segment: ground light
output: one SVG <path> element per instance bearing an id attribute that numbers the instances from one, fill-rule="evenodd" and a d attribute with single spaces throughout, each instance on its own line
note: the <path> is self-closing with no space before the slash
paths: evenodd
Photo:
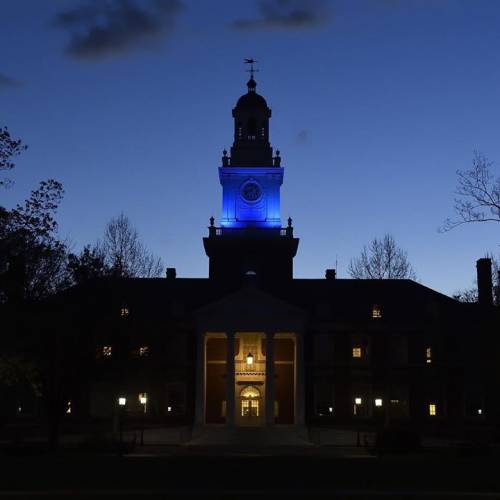
<path id="1" fill-rule="evenodd" d="M 140 445 L 142 446 L 144 443 L 145 418 L 145 417 L 147 410 L 147 403 L 148 399 L 146 393 L 140 393 L 139 396 L 139 401 L 143 406 L 143 413 L 141 421 L 141 430 Z"/>
<path id="2" fill-rule="evenodd" d="M 123 456 L 123 419 L 125 407 L 127 401 L 127 397 L 121 396 L 119 398 L 118 396 L 119 414 L 119 448 L 118 452 L 119 456 Z"/>

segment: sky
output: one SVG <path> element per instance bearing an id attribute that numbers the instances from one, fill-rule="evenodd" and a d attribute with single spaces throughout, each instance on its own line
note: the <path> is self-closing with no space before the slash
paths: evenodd
<path id="1" fill-rule="evenodd" d="M 0 124 L 29 145 L 10 176 L 15 185 L 0 192 L 0 204 L 10 207 L 23 201 L 42 179 L 55 178 L 64 184 L 65 196 L 58 212 L 59 234 L 70 241 L 74 252 L 100 238 L 109 219 L 123 211 L 137 228 L 144 243 L 181 277 L 207 277 L 209 264 L 202 245 L 210 215 L 219 218 L 222 198 L 218 175 L 222 150 L 231 146 L 233 127 L 231 111 L 240 95 L 246 92 L 245 57 L 258 60 L 257 88 L 272 109 L 270 141 L 281 152 L 285 175 L 282 191 L 282 221 L 292 215 L 296 235 L 301 239 L 294 269 L 295 277 L 323 278 L 325 269 L 337 266 L 339 278 L 348 278 L 347 266 L 373 238 L 390 233 L 407 253 L 421 283 L 448 295 L 474 284 L 476 260 L 488 254 L 500 255 L 498 227 L 493 224 L 464 225 L 444 234 L 437 230 L 452 214 L 457 169 L 469 169 L 475 149 L 490 158 L 497 176 L 500 172 L 500 2 L 493 0 L 221 0 L 3 0 L 0 21 L 0 44 L 4 49 L 0 64 Z"/>

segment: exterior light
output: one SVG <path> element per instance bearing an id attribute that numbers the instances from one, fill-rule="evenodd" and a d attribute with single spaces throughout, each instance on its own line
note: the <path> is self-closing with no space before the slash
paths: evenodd
<path id="1" fill-rule="evenodd" d="M 167 407 L 167 412 L 171 412 L 172 411 L 172 407 L 170 406 Z"/>
<path id="2" fill-rule="evenodd" d="M 141 393 L 140 395 L 139 393 L 139 398 L 140 404 L 145 405 L 147 404 L 147 394 L 145 393 Z"/>
<path id="3" fill-rule="evenodd" d="M 126 397 L 119 397 L 118 400 L 118 404 L 123 407 L 124 406 L 126 405 Z"/>
<path id="4" fill-rule="evenodd" d="M 333 413 L 333 407 L 329 407 L 328 409 L 329 413 Z"/>
<path id="5" fill-rule="evenodd" d="M 18 408 L 18 413 L 21 413 L 22 412 L 22 408 L 20 405 Z"/>
<path id="6" fill-rule="evenodd" d="M 383 400 L 380 398 L 376 398 L 375 401 L 375 406 L 378 407 L 382 407 L 383 403 Z"/>
<path id="7" fill-rule="evenodd" d="M 357 405 L 361 405 L 362 403 L 362 398 L 360 397 L 356 397 L 355 400 L 355 404 Z"/>
<path id="8" fill-rule="evenodd" d="M 483 412 L 482 409 L 478 409 L 477 411 L 478 415 L 482 415 Z"/>
<path id="9" fill-rule="evenodd" d="M 249 352 L 246 358 L 246 361 L 248 365 L 252 365 L 254 360 L 254 357 L 251 352 Z"/>

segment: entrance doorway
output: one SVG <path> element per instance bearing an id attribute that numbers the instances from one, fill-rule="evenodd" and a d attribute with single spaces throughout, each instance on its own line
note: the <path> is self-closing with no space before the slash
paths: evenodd
<path id="1" fill-rule="evenodd" d="M 261 395 L 259 389 L 254 386 L 250 385 L 243 388 L 240 393 L 240 411 L 241 425 L 259 425 L 261 413 Z"/>

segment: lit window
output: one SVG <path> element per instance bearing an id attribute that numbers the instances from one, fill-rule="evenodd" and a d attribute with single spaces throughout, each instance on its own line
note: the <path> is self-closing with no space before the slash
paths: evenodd
<path id="1" fill-rule="evenodd" d="M 391 399 L 390 402 L 392 404 L 399 404 L 400 400 L 399 402 L 399 399 Z"/>
<path id="2" fill-rule="evenodd" d="M 432 416 L 436 416 L 437 412 L 437 409 L 436 404 L 432 403 L 430 403 L 429 406 L 429 415 Z"/>
<path id="3" fill-rule="evenodd" d="M 170 406 L 167 407 L 167 412 L 171 413 L 170 412 L 172 411 L 172 407 Z"/>
<path id="4" fill-rule="evenodd" d="M 65 413 L 67 414 L 71 414 L 72 412 L 72 404 L 70 399 L 69 401 L 67 401 Z"/>
<path id="5" fill-rule="evenodd" d="M 355 397 L 355 404 L 357 405 L 361 405 L 362 403 L 362 398 L 360 397 Z"/>
<path id="6" fill-rule="evenodd" d="M 431 347 L 427 347 L 426 350 L 426 362 L 427 364 L 431 364 L 432 362 L 432 349 Z"/>
<path id="7" fill-rule="evenodd" d="M 143 346 L 139 347 L 139 354 L 141 357 L 150 355 L 149 354 L 149 346 Z"/>
<path id="8" fill-rule="evenodd" d="M 376 398 L 375 401 L 375 406 L 378 407 L 382 407 L 383 403 L 383 400 L 380 398 Z"/>
<path id="9" fill-rule="evenodd" d="M 106 346 L 103 346 L 102 351 L 102 355 L 106 357 L 111 357 L 112 355 L 112 346 L 108 346 L 110 345 Z"/>
<path id="10" fill-rule="evenodd" d="M 361 358 L 362 356 L 362 348 L 358 346 L 356 346 L 352 348 L 352 357 L 355 358 Z"/>
<path id="11" fill-rule="evenodd" d="M 483 411 L 482 409 L 478 409 L 477 412 L 478 415 L 482 415 Z"/>
<path id="12" fill-rule="evenodd" d="M 128 317 L 129 315 L 129 309 L 126 307 L 122 307 L 120 311 L 120 316 L 123 317 Z"/>
<path id="13" fill-rule="evenodd" d="M 380 306 L 375 304 L 372 308 L 372 318 L 381 318 L 382 316 L 382 314 Z"/>
<path id="14" fill-rule="evenodd" d="M 328 409 L 329 413 L 333 413 L 333 407 L 329 407 Z"/>
<path id="15" fill-rule="evenodd" d="M 138 399 L 139 399 L 140 404 L 145 405 L 147 404 L 148 397 L 147 399 L 147 393 L 139 393 Z"/>

